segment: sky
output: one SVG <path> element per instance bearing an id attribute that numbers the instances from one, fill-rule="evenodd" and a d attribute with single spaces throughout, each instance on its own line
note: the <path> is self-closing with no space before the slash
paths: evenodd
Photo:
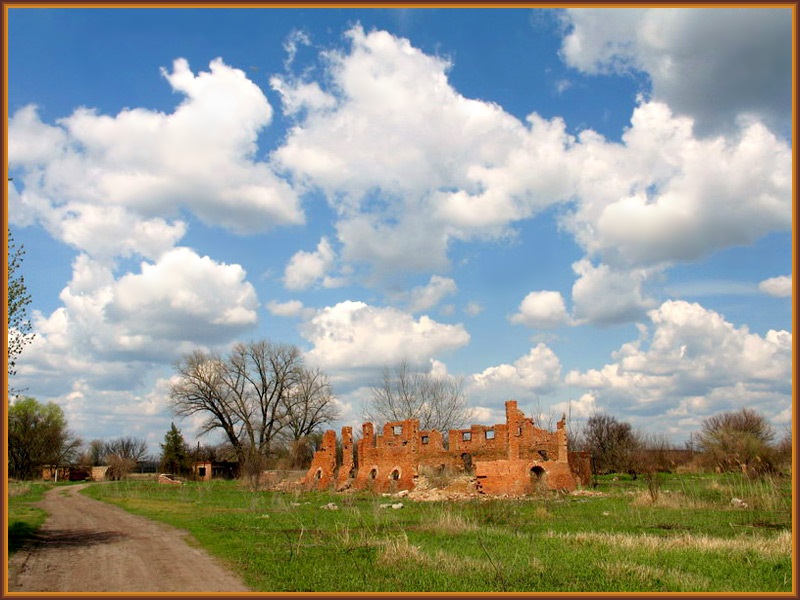
<path id="1" fill-rule="evenodd" d="M 780 435 L 792 423 L 792 13 L 790 9 L 646 8 L 629 9 L 432 8 L 426 9 L 244 9 L 8 8 L 8 221 L 16 242 L 26 250 L 23 266 L 35 339 L 23 351 L 10 387 L 62 407 L 71 429 L 85 440 L 144 437 L 155 455 L 173 420 L 189 442 L 220 443 L 219 435 L 197 438 L 199 420 L 175 418 L 167 401 L 176 359 L 195 349 L 224 352 L 235 342 L 264 339 L 299 346 L 306 362 L 329 375 L 341 415 L 334 427 L 361 424 L 363 408 L 384 368 L 404 360 L 433 376 L 461 378 L 476 424 L 502 423 L 509 398 L 546 427 L 566 413 L 573 428 L 600 411 L 681 445 L 713 414 L 750 407 L 768 418 Z"/>

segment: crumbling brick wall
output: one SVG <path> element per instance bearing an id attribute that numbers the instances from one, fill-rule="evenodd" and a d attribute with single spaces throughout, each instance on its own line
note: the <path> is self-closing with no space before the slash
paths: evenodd
<path id="1" fill-rule="evenodd" d="M 328 430 L 323 435 L 322 443 L 320 449 L 314 453 L 313 460 L 304 480 L 306 485 L 318 489 L 325 489 L 331 487 L 335 481 L 336 473 L 336 435 L 334 430 Z"/>
<path id="2" fill-rule="evenodd" d="M 371 424 L 365 424 L 362 430 L 363 434 L 357 445 L 358 470 L 354 482 L 355 487 L 361 489 L 371 489 L 382 492 L 409 489 L 413 489 L 417 470 L 420 438 L 418 419 L 386 423 L 382 435 L 375 435 Z"/>
<path id="3" fill-rule="evenodd" d="M 451 430 L 447 432 L 448 447 L 445 447 L 443 433 L 436 431 L 419 431 L 419 420 L 412 419 L 387 423 L 378 435 L 372 423 L 362 424 L 362 437 L 354 445 L 351 427 L 342 428 L 342 465 L 337 465 L 335 431 L 327 431 L 304 480 L 308 487 L 322 490 L 335 484 L 338 489 L 351 486 L 357 489 L 371 489 L 379 493 L 413 489 L 421 467 L 437 470 L 447 469 L 475 474 L 477 490 L 481 493 L 519 495 L 532 493 L 539 489 L 574 490 L 578 482 L 589 483 L 574 475 L 582 472 L 582 466 L 576 469 L 571 466 L 565 419 L 559 421 L 555 432 L 539 428 L 518 409 L 516 401 L 507 401 L 506 406 L 506 423 L 491 426 L 473 425 L 467 429 Z"/>

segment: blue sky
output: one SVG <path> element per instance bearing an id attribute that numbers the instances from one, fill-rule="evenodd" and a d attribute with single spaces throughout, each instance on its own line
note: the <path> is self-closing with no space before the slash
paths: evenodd
<path id="1" fill-rule="evenodd" d="M 605 411 L 646 432 L 666 434 L 680 444 L 711 414 L 748 406 L 764 413 L 779 430 L 791 425 L 792 343 L 791 11 L 787 9 L 14 9 L 8 9 L 8 219 L 16 240 L 27 250 L 24 265 L 36 338 L 23 354 L 11 386 L 63 407 L 73 430 L 86 440 L 131 435 L 148 439 L 154 453 L 173 419 L 166 402 L 173 361 L 194 348 L 223 351 L 234 342 L 262 338 L 295 344 L 331 377 L 344 425 L 361 423 L 362 405 L 383 368 L 404 358 L 439 377 L 461 377 L 477 423 L 503 422 L 503 402 L 514 397 L 525 411 L 546 420 L 567 411 L 576 428 L 593 412 Z M 198 422 L 177 420 L 188 441 L 193 442 Z"/>

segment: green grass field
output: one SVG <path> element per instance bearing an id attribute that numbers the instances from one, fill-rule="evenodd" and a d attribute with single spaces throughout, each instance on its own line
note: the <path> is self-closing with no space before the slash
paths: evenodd
<path id="1" fill-rule="evenodd" d="M 521 499 L 468 500 L 453 502 L 420 502 L 361 494 L 254 492 L 235 482 L 188 483 L 182 486 L 161 486 L 152 482 L 130 481 L 90 486 L 85 493 L 136 513 L 188 530 L 199 544 L 243 576 L 248 585 L 259 591 L 442 591 L 680 592 L 697 591 L 784 592 L 792 591 L 791 482 L 787 479 L 751 481 L 737 475 L 666 475 L 654 502 L 643 480 L 602 478 L 595 489 L 574 495 L 555 494 Z M 402 501 L 403 509 L 381 508 L 381 504 Z M 731 505 L 733 497 L 747 503 L 747 507 Z M 333 501 L 339 510 L 320 509 Z"/>
<path id="2" fill-rule="evenodd" d="M 45 491 L 50 488 L 52 484 L 36 482 L 11 482 L 8 487 L 8 550 L 9 556 L 18 551 L 24 544 L 46 520 L 47 515 L 45 511 L 32 505 L 42 499 Z"/>

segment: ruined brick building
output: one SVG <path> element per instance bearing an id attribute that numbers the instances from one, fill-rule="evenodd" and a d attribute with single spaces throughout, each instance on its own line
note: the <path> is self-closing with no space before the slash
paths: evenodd
<path id="1" fill-rule="evenodd" d="M 423 472 L 433 473 L 446 471 L 474 474 L 477 492 L 488 494 L 524 495 L 543 487 L 555 490 L 573 491 L 577 484 L 588 484 L 590 475 L 589 458 L 585 453 L 568 452 L 565 418 L 559 421 L 555 432 L 539 428 L 518 409 L 515 400 L 505 403 L 506 423 L 491 426 L 473 425 L 468 429 L 451 430 L 447 432 L 448 446 L 445 447 L 443 434 L 438 431 L 420 431 L 417 418 L 384 424 L 382 435 L 376 435 L 372 422 L 362 424 L 362 437 L 354 443 L 352 427 L 343 427 L 341 433 L 341 454 L 337 453 L 336 433 L 332 429 L 324 433 L 321 447 L 314 455 L 312 463 L 304 481 L 309 488 L 320 489 L 337 488 L 371 489 L 377 492 L 414 490 L 416 478 Z"/>

